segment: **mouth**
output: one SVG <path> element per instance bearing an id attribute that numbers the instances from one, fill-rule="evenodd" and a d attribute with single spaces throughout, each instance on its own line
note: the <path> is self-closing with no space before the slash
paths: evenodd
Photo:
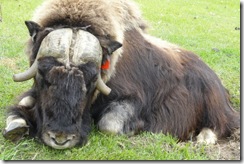
<path id="1" fill-rule="evenodd" d="M 43 142 L 48 146 L 49 146 L 55 149 L 65 149 L 74 147 L 79 142 L 78 137 L 77 137 L 74 135 L 73 134 L 67 135 L 58 136 L 58 135 L 52 132 L 47 132 L 43 134 L 42 137 Z"/>
<path id="2" fill-rule="evenodd" d="M 58 142 L 53 138 L 51 139 L 52 141 L 53 142 L 57 145 L 63 146 L 72 140 L 67 140 L 63 142 L 60 143 Z"/>
<path id="3" fill-rule="evenodd" d="M 75 144 L 72 144 L 71 140 L 68 140 L 63 143 L 58 143 L 53 139 L 51 139 L 51 140 L 47 142 L 45 140 L 44 142 L 45 144 L 55 149 L 65 149 L 70 148 L 75 146 Z"/>

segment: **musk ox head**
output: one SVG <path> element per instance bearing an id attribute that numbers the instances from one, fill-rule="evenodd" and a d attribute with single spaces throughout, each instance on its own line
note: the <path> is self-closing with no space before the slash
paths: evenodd
<path id="1" fill-rule="evenodd" d="M 22 73 L 17 74 L 13 76 L 14 81 L 24 81 L 34 77 L 34 85 L 37 95 L 37 96 L 34 108 L 37 121 L 37 134 L 39 137 L 45 144 L 57 149 L 61 149 L 68 148 L 85 143 L 90 127 L 91 121 L 91 117 L 89 113 L 92 98 L 95 90 L 99 90 L 103 94 L 108 95 L 111 90 L 103 81 L 101 77 L 101 66 L 104 59 L 104 54 L 108 58 L 105 53 L 111 53 L 123 45 L 115 41 L 104 41 L 104 38 L 94 36 L 94 35 L 86 31 L 85 28 L 42 28 L 37 24 L 33 22 L 25 22 L 28 28 L 33 41 L 32 55 L 35 59 L 33 63 L 29 69 Z M 108 45 L 102 45 L 106 43 Z M 102 40 L 101 42 L 98 38 Z"/>

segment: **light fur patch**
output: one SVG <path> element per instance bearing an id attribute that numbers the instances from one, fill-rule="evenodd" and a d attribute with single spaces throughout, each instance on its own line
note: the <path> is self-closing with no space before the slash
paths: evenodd
<path id="1" fill-rule="evenodd" d="M 134 113 L 133 111 L 134 111 L 133 107 L 129 104 L 124 104 L 114 103 L 110 105 L 111 106 L 109 107 L 113 109 L 108 113 L 105 114 L 100 121 L 99 120 L 98 126 L 100 130 L 101 131 L 105 133 L 114 134 L 124 134 L 123 128 L 125 123 L 132 117 Z M 129 132 L 132 133 L 134 132 Z"/>
<path id="2" fill-rule="evenodd" d="M 217 141 L 217 136 L 212 130 L 208 128 L 206 128 L 202 129 L 202 130 L 197 137 L 197 142 L 200 143 L 211 144 L 215 144 Z"/>
<path id="3" fill-rule="evenodd" d="M 143 33 L 141 33 L 147 41 L 158 47 L 158 48 L 168 52 L 167 54 L 170 54 L 169 58 L 170 56 L 176 63 L 180 63 L 181 61 L 181 56 L 182 48 L 181 48 L 177 45 L 170 43 L 169 42 L 153 36 Z"/>
<path id="4" fill-rule="evenodd" d="M 35 103 L 35 98 L 34 98 L 31 96 L 27 96 L 23 98 L 18 104 L 18 105 L 28 107 L 33 107 Z"/>
<path id="5" fill-rule="evenodd" d="M 96 29 L 99 35 L 106 35 L 108 34 L 117 40 L 117 41 L 122 42 L 123 40 L 123 35 L 126 30 L 134 28 L 139 28 L 145 24 L 144 20 L 142 19 L 140 10 L 138 6 L 133 2 L 129 0 L 46 0 L 43 4 L 38 7 L 35 12 L 32 20 L 36 22 L 42 26 L 47 26 L 50 21 L 55 20 L 68 20 L 68 22 L 86 21 L 91 22 L 92 28 Z"/>

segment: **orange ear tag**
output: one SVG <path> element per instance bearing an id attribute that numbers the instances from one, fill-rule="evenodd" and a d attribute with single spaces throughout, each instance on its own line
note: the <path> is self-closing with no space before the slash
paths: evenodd
<path id="1" fill-rule="evenodd" d="M 104 63 L 104 64 L 101 65 L 101 69 L 104 70 L 105 70 L 109 69 L 110 65 L 110 61 L 108 60 L 107 59 Z"/>

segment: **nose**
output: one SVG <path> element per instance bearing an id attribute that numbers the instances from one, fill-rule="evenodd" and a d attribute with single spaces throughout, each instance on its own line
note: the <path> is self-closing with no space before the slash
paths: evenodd
<path id="1" fill-rule="evenodd" d="M 76 137 L 76 135 L 74 134 L 68 134 L 60 133 L 48 132 L 48 134 L 50 138 L 56 145 L 60 145 L 60 146 L 64 145 L 70 141 L 74 140 Z"/>

